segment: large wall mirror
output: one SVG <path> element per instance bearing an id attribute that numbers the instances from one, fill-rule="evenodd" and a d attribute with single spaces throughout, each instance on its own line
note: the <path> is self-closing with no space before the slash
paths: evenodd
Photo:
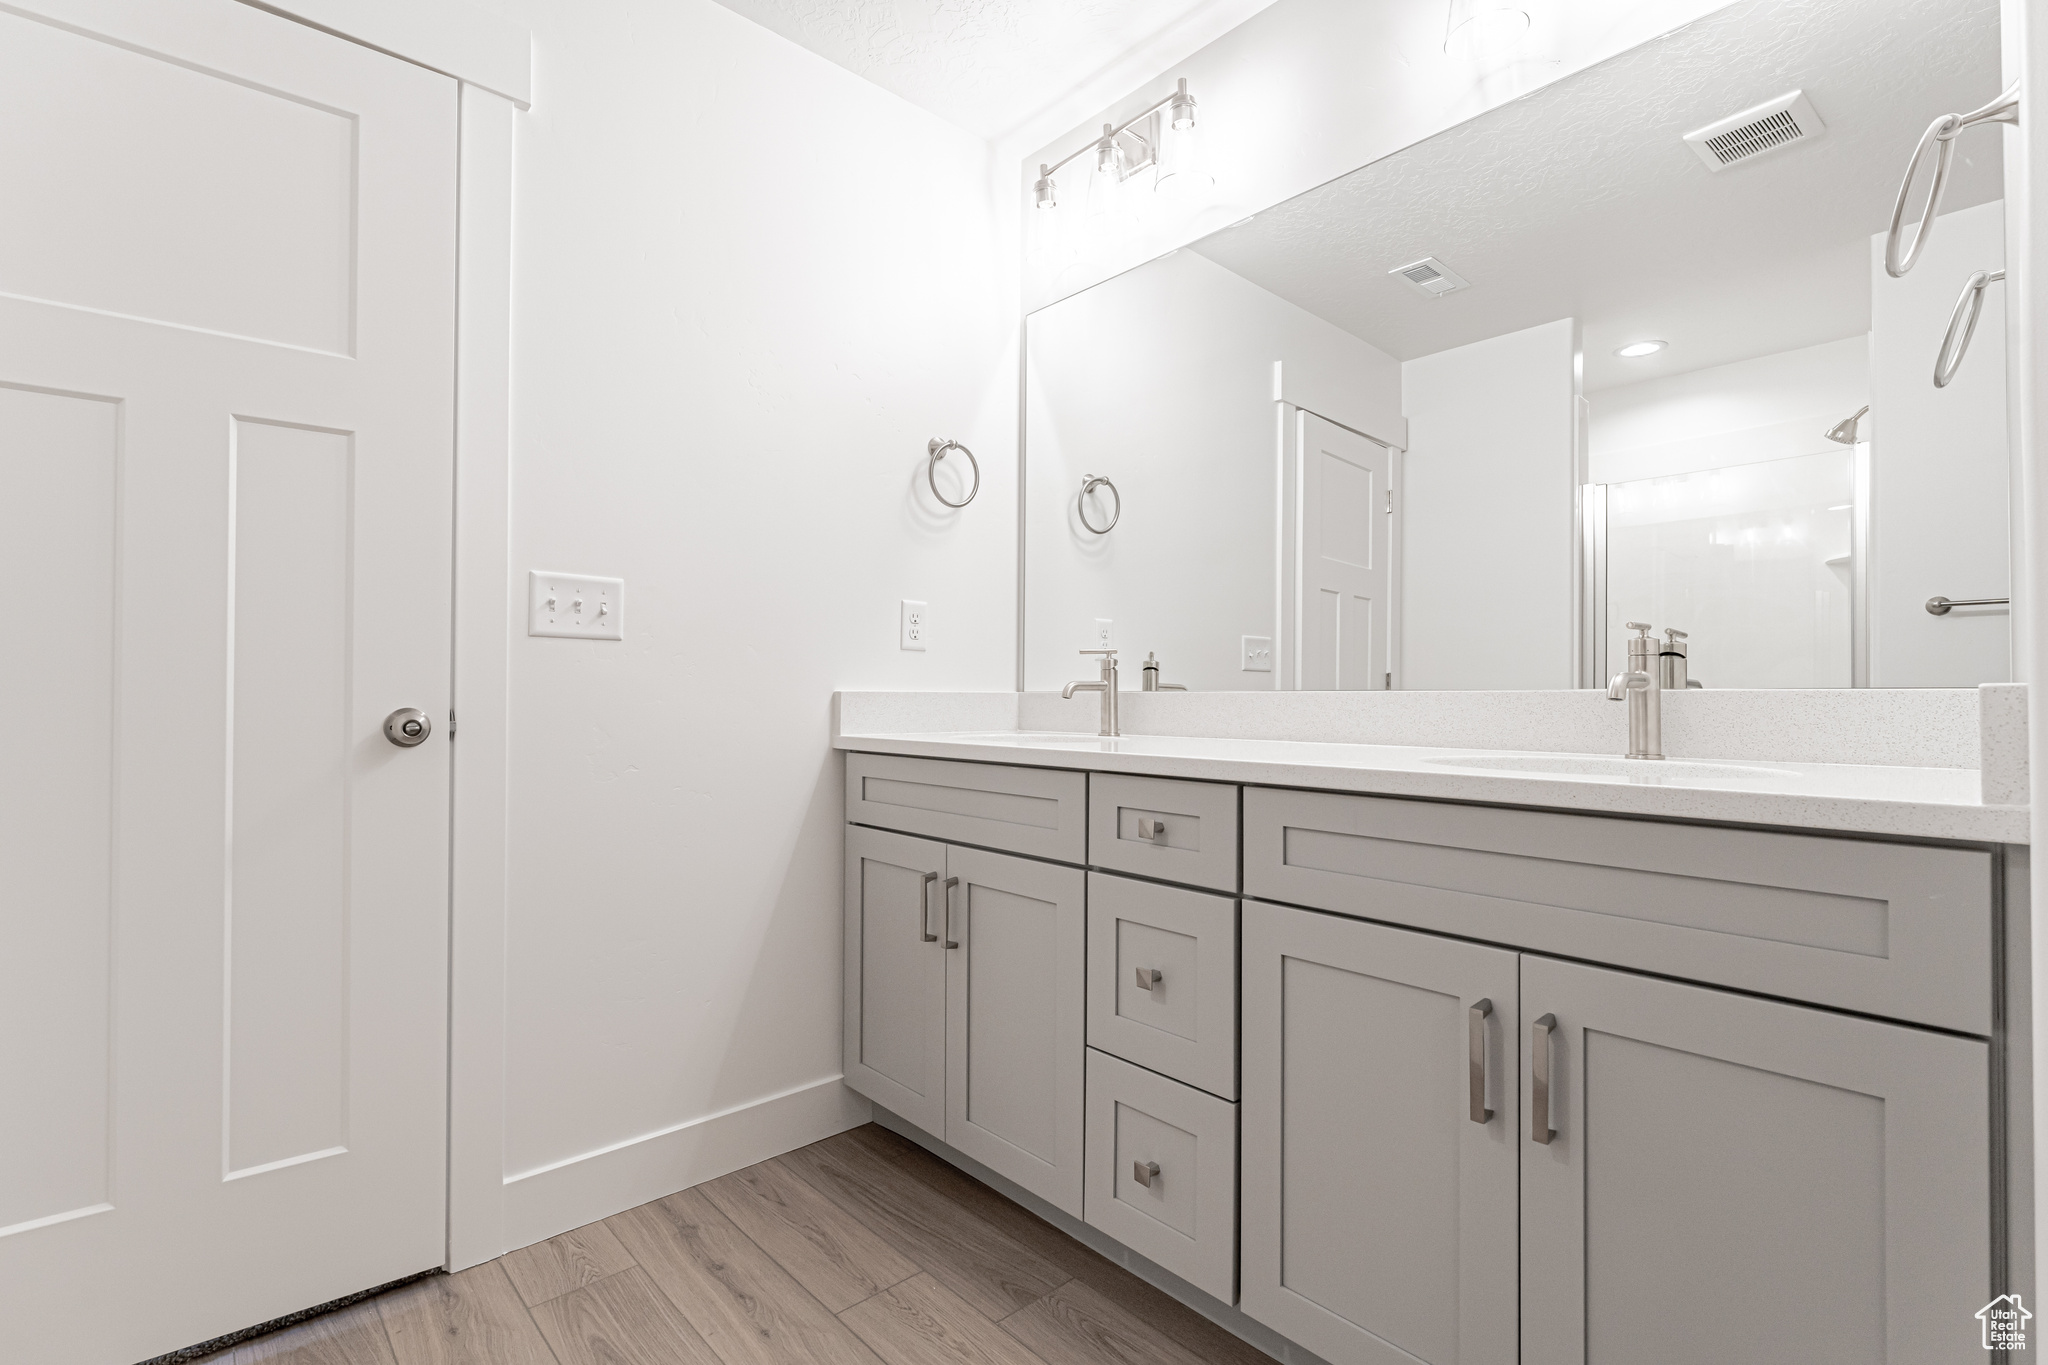
<path id="1" fill-rule="evenodd" d="M 1631 620 L 1684 633 L 1691 680 L 1713 687 L 1962 686 L 2010 678 L 2011 547 L 2003 285 L 1988 283 L 1968 355 L 1946 388 L 1933 383 L 1937 352 L 1967 280 L 2003 268 L 2001 138 L 1964 136 L 1925 255 L 1903 279 L 1886 274 L 1883 241 L 1906 158 L 1932 117 L 1985 104 L 2001 89 L 1997 4 L 1989 0 L 1762 0 L 1731 6 L 1031 315 L 1027 327 L 1024 686 L 1036 691 L 1093 674 L 1076 652 L 1110 639 L 1131 684 L 1148 653 L 1166 681 L 1197 689 L 1557 688 L 1603 685 Z M 1790 118 L 1720 146 L 1718 169 L 1685 136 L 1762 103 L 1782 100 Z M 1929 611 L 1933 598 L 1989 603 Z"/>

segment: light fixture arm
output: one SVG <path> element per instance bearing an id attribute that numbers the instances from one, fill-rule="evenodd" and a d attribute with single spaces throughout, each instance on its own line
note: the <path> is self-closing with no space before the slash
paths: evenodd
<path id="1" fill-rule="evenodd" d="M 1105 124 L 1102 136 L 1093 139 L 1057 162 L 1040 165 L 1040 181 L 1046 180 L 1075 160 L 1090 152 L 1099 150 L 1104 144 L 1122 136 L 1137 125 L 1170 106 L 1185 106 L 1192 113 L 1194 102 L 1187 92 L 1186 78 L 1181 78 L 1175 90 L 1119 125 Z"/>

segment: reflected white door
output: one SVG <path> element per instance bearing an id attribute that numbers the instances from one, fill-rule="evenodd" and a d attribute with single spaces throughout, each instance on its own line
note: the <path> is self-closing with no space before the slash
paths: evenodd
<path id="1" fill-rule="evenodd" d="M 33 0 L 0 13 L 0 569 L 15 604 L 0 662 L 0 1134 L 0 1358 L 43 1365 L 124 1365 L 434 1266 L 443 1261 L 447 830 L 456 84 L 446 78 L 229 0 Z M 415 749 L 386 742 L 385 715 L 407 705 L 427 711 L 437 730 Z"/>
<path id="2" fill-rule="evenodd" d="M 1299 414 L 1300 485 L 1298 614 L 1299 687 L 1305 690 L 1368 690 L 1384 688 L 1388 666 L 1391 544 L 1390 451 L 1367 438 L 1305 411 Z"/>

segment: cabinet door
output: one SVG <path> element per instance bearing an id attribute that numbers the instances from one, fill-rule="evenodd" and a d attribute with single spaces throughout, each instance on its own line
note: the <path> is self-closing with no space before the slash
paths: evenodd
<path id="1" fill-rule="evenodd" d="M 946 849 L 942 844 L 872 829 L 846 828 L 843 1067 L 846 1084 L 931 1133 L 943 1129 L 946 1073 L 946 954 L 939 922 L 943 913 L 942 886 Z"/>
<path id="2" fill-rule="evenodd" d="M 1517 1016 L 1517 955 L 1510 951 L 1247 900 L 1243 907 L 1242 1215 L 1241 1308 L 1336 1365 L 1511 1364 L 1517 1353 L 1517 1097 L 1514 1026 Z M 1478 1122 L 1471 1109 L 1475 1036 L 1484 1096 Z"/>
<path id="3" fill-rule="evenodd" d="M 1961 1359 L 1979 1349 L 1977 1311 L 1990 1298 L 1987 1045 L 1983 1042 L 1529 955 L 1522 968 L 1524 1074 L 1530 1084 L 1548 1020 L 1548 1121 L 1525 1092 L 1522 1155 L 1525 1360 L 1535 1365 L 1626 1359 L 1721 1365 L 1734 1361 L 1916 1362 Z M 1555 1129 L 1547 1144 L 1534 1139 L 1537 1127 Z"/>
<path id="4" fill-rule="evenodd" d="M 947 968 L 945 1141 L 1076 1217 L 1082 1216 L 1084 1049 L 1085 881 L 1081 870 L 978 850 L 948 848 L 946 916 Z"/>

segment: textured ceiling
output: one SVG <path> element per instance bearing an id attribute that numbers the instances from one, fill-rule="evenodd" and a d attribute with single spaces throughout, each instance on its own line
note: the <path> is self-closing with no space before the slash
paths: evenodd
<path id="1" fill-rule="evenodd" d="M 1404 359 L 1563 317 L 1582 319 L 1588 390 L 1836 339 L 1869 328 L 1869 235 L 1885 229 L 1904 164 L 1924 126 L 1940 112 L 1974 107 L 1999 93 L 1998 0 L 1746 0 L 1204 239 L 1196 251 Z M 1805 90 L 1828 128 L 1826 137 L 1714 173 L 1680 140 L 1683 133 L 1798 87 Z M 1966 133 L 1945 206 L 1959 209 L 1999 195 L 2001 132 Z M 1473 288 L 1439 299 L 1424 298 L 1385 272 L 1427 254 L 1441 258 Z M 1620 361 L 1612 350 L 1641 337 L 1667 339 L 1670 349 L 1646 360 Z"/>
<path id="2" fill-rule="evenodd" d="M 1134 52 L 1180 29 L 1193 29 L 1193 46 L 1210 41 L 1217 25 L 1232 26 L 1271 0 L 719 0 L 723 5 L 845 68 L 961 126 L 994 140 L 1016 132 Z M 1096 102 L 1104 102 L 1157 72 L 1144 70 Z M 1165 58 L 1166 65 L 1187 54 L 1178 50 Z"/>

